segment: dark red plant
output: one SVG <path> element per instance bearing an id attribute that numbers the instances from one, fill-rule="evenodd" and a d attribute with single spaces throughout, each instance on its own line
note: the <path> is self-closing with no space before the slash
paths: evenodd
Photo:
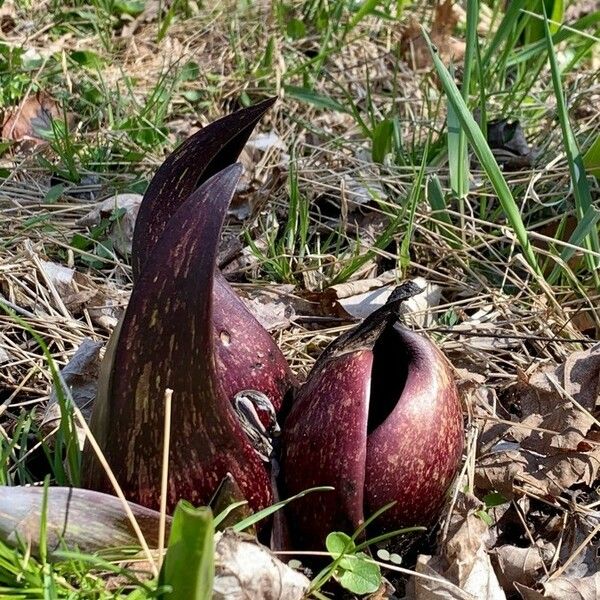
<path id="1" fill-rule="evenodd" d="M 241 165 L 233 165 L 222 170 L 193 192 L 169 220 L 136 282 L 125 314 L 106 360 L 107 372 L 94 408 L 91 427 L 128 500 L 153 508 L 159 507 L 162 441 L 164 428 L 164 396 L 166 387 L 173 389 L 168 506 L 173 509 L 178 500 L 184 498 L 196 504 L 206 504 L 229 472 L 254 510 L 259 509 L 270 503 L 272 495 L 269 474 L 241 427 L 232 407 L 228 391 L 228 372 L 219 367 L 212 324 L 214 271 L 218 244 L 227 209 L 241 174 Z M 103 470 L 86 446 L 83 473 L 86 487 L 111 493 L 112 489 Z"/>
<path id="2" fill-rule="evenodd" d="M 290 495 L 312 486 L 330 485 L 336 488 L 334 492 L 315 494 L 289 506 L 288 512 L 294 547 L 321 548 L 327 534 L 333 530 L 354 531 L 370 515 L 388 503 L 395 501 L 395 505 L 374 523 L 374 531 L 383 531 L 411 525 L 428 525 L 439 512 L 460 462 L 463 445 L 463 425 L 459 397 L 448 362 L 432 342 L 396 323 L 399 303 L 419 290 L 413 283 L 398 287 L 388 303 L 357 326 L 331 343 L 318 360 L 297 397 L 283 427 L 282 480 L 285 494 Z"/>
<path id="3" fill-rule="evenodd" d="M 258 121 L 277 99 L 271 98 L 251 107 L 243 109 L 209 124 L 182 143 L 159 167 L 145 194 L 137 217 L 132 246 L 132 264 L 134 280 L 138 279 L 171 218 L 194 190 L 213 175 L 235 162 Z M 253 389 L 264 392 L 278 411 L 284 396 L 294 380 L 285 358 L 266 330 L 257 321 L 218 270 L 215 273 L 212 319 L 218 367 L 226 395 L 232 398 L 241 390 Z"/>
<path id="4" fill-rule="evenodd" d="M 162 165 L 149 186 L 140 209 L 133 244 L 134 287 L 126 313 L 112 335 L 103 362 L 91 428 L 128 499 L 153 509 L 159 506 L 165 389 L 173 389 L 168 499 L 169 510 L 183 497 L 196 504 L 207 504 L 224 478 L 247 499 L 253 511 L 265 507 L 276 497 L 268 465 L 273 445 L 268 437 L 278 430 L 275 417 L 295 380 L 276 343 L 249 312 L 216 268 L 217 249 L 225 216 L 241 174 L 241 167 L 233 164 L 259 118 L 274 102 L 269 100 L 212 123 L 182 144 Z M 310 496 L 289 507 L 290 526 L 295 546 L 318 548 L 332 529 L 352 530 L 388 501 L 397 503 L 376 522 L 379 531 L 429 522 L 439 511 L 462 454 L 463 430 L 459 398 L 448 363 L 432 342 L 397 324 L 397 306 L 418 290 L 412 283 L 397 288 L 387 305 L 332 343 L 320 357 L 292 406 L 283 427 L 280 481 L 286 497 L 317 485 L 333 485 L 336 492 Z M 112 492 L 112 487 L 89 447 L 84 448 L 83 484 L 98 491 Z"/>

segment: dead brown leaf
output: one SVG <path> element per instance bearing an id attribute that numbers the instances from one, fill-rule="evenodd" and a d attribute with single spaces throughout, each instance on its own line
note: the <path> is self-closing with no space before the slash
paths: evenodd
<path id="1" fill-rule="evenodd" d="M 489 491 L 497 491 L 509 499 L 514 498 L 514 493 L 513 486 L 516 480 L 520 479 L 526 471 L 530 469 L 530 461 L 527 455 L 518 450 L 509 450 L 505 451 L 495 452 L 485 456 L 477 461 L 475 472 L 475 484 L 478 489 Z"/>
<path id="2" fill-rule="evenodd" d="M 561 577 L 547 581 L 543 585 L 543 593 L 526 586 L 516 583 L 515 585 L 524 600 L 597 600 L 600 596 L 600 573 L 596 573 L 587 577 L 578 578 L 576 577 Z"/>
<path id="3" fill-rule="evenodd" d="M 104 219 L 116 216 L 112 221 L 108 233 L 108 237 L 112 242 L 115 249 L 121 256 L 126 257 L 130 255 L 135 222 L 142 199 L 141 194 L 128 193 L 124 194 L 118 194 L 101 202 L 89 213 L 77 221 L 77 225 L 84 227 L 93 227 L 97 225 Z"/>
<path id="4" fill-rule="evenodd" d="M 506 591 L 513 587 L 513 583 L 517 582 L 527 586 L 534 585 L 538 580 L 543 571 L 543 565 L 542 552 L 540 548 L 536 546 L 525 547 L 525 548 L 512 545 L 503 545 L 495 548 L 492 552 L 493 560 L 496 566 L 496 571 L 499 580 L 502 586 Z"/>
<path id="5" fill-rule="evenodd" d="M 245 600 L 249 598 L 257 600 L 301 600 L 311 583 L 304 575 L 292 569 L 272 555 L 268 549 L 257 543 L 253 537 L 228 530 L 216 535 L 215 556 L 215 575 L 212 597 L 216 600 Z"/>
<path id="6" fill-rule="evenodd" d="M 521 407 L 524 415 L 535 413 L 546 414 L 555 409 L 557 400 L 561 398 L 560 392 L 552 382 L 552 378 L 557 381 L 567 394 L 571 396 L 582 406 L 589 411 L 593 411 L 600 402 L 600 344 L 587 350 L 576 352 L 569 356 L 563 364 L 557 367 L 548 367 L 535 372 L 531 375 L 526 383 L 520 384 L 517 389 L 520 394 Z"/>
<path id="7" fill-rule="evenodd" d="M 483 507 L 482 503 L 470 494 L 460 493 L 450 519 L 447 536 L 442 546 L 441 556 L 430 557 L 420 556 L 416 571 L 436 576 L 443 582 L 414 577 L 411 581 L 415 598 L 424 599 L 473 599 L 485 598 L 489 600 L 505 600 L 506 596 L 501 588 L 491 563 L 487 548 L 491 542 L 490 531 L 487 525 L 477 514 Z"/>
<path id="8" fill-rule="evenodd" d="M 111 330 L 116 324 L 124 310 L 127 300 L 127 294 L 109 285 L 99 286 L 92 278 L 85 274 L 51 261 L 40 260 L 39 264 L 49 285 L 56 290 L 56 296 L 54 302 L 60 311 L 60 303 L 72 316 L 76 316 L 87 310 L 92 321 L 103 328 Z"/>
<path id="9" fill-rule="evenodd" d="M 100 351 L 103 344 L 89 339 L 84 339 L 69 362 L 60 372 L 63 381 L 69 392 L 74 403 L 81 411 L 86 420 L 90 419 L 93 403 L 96 397 L 97 382 L 100 368 Z M 47 434 L 58 425 L 61 417 L 61 413 L 58 398 L 58 390 L 54 386 L 44 412 L 41 423 L 42 431 Z M 77 427 L 79 441 L 82 448 L 85 438 L 85 433 Z"/>
<path id="10" fill-rule="evenodd" d="M 537 495 L 556 497 L 575 485 L 592 486 L 598 475 L 600 467 L 600 448 L 596 431 L 600 373 L 600 349 L 596 346 L 588 350 L 573 353 L 558 367 L 545 367 L 528 376 L 523 374 L 505 397 L 521 411 L 521 420 L 513 425 L 491 422 L 484 429 L 484 445 L 486 453 L 476 461 L 475 480 L 479 489 L 500 491 L 508 498 L 513 498 L 515 483 Z M 508 415 L 509 419 L 516 420 L 514 415 Z"/>
<path id="11" fill-rule="evenodd" d="M 294 306 L 294 297 L 292 293 L 294 289 L 294 285 L 280 285 L 275 289 L 266 287 L 245 289 L 239 291 L 240 296 L 248 308 L 259 322 L 269 331 L 275 331 L 288 328 L 292 322 L 296 314 Z"/>
<path id="12" fill-rule="evenodd" d="M 38 92 L 37 94 L 29 96 L 21 105 L 8 113 L 2 127 L 2 138 L 15 141 L 29 140 L 37 144 L 44 142 L 44 132 L 52 130 L 52 120 L 60 118 L 61 112 L 56 102 L 45 92 Z"/>
<path id="13" fill-rule="evenodd" d="M 435 14 L 430 33 L 431 40 L 437 49 L 441 58 L 446 64 L 450 62 L 458 63 L 463 59 L 466 47 L 465 41 L 455 38 L 451 35 L 455 28 L 460 16 L 459 11 L 455 8 L 453 0 L 443 0 L 437 4 Z M 414 16 L 402 31 L 401 38 L 401 51 L 405 60 L 415 69 L 423 69 L 432 65 L 432 58 L 426 41 L 422 33 L 421 24 Z"/>
<path id="14" fill-rule="evenodd" d="M 572 577 L 574 578 L 560 577 L 549 581 L 544 584 L 544 596 L 553 600 L 597 600 L 600 596 L 600 573 L 596 573 L 590 576 L 581 578 Z"/>

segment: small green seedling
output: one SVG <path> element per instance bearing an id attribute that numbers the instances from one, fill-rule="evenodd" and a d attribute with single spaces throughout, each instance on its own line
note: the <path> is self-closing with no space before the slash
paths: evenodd
<path id="1" fill-rule="evenodd" d="M 331 532 L 326 539 L 326 546 L 328 551 L 338 562 L 333 574 L 334 579 L 345 589 L 357 595 L 363 595 L 375 592 L 381 585 L 382 577 L 379 565 L 372 561 L 366 553 L 357 551 L 356 546 L 351 537 L 342 532 Z"/>

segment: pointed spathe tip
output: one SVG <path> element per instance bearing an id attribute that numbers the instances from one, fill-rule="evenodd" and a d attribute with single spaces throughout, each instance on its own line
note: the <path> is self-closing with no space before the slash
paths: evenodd
<path id="1" fill-rule="evenodd" d="M 218 187 L 220 191 L 226 191 L 229 196 L 233 195 L 243 172 L 243 167 L 241 163 L 237 162 L 226 167 L 211 177 L 204 185 L 207 190 L 211 188 Z"/>

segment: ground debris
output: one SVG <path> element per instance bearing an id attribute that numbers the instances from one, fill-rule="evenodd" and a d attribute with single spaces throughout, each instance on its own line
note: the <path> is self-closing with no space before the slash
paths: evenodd
<path id="1" fill-rule="evenodd" d="M 274 556 L 267 548 L 260 545 L 250 536 L 229 531 L 217 535 L 215 560 L 216 566 L 215 579 L 213 587 L 213 599 L 218 600 L 243 600 L 250 598 L 257 600 L 301 600 L 311 582 L 302 574 L 290 568 Z"/>

